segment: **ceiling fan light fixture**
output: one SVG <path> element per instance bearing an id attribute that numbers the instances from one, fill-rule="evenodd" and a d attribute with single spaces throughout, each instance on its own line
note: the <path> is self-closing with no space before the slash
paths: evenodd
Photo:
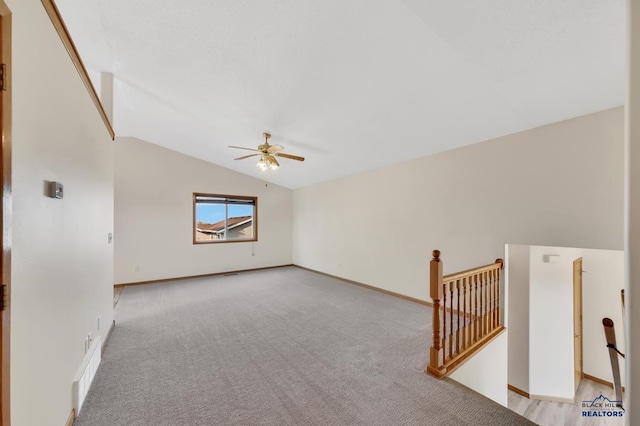
<path id="1" fill-rule="evenodd" d="M 298 161 L 304 161 L 304 157 L 288 154 L 280 152 L 285 148 L 279 145 L 270 145 L 268 141 L 271 136 L 269 133 L 263 133 L 265 140 L 264 144 L 258 145 L 257 149 L 235 146 L 229 146 L 230 148 L 234 148 L 252 151 L 255 153 L 235 158 L 235 160 L 241 160 L 252 157 L 259 156 L 259 160 L 256 165 L 258 169 L 264 172 L 271 170 L 278 170 L 280 165 L 275 156 Z"/>
<path id="2" fill-rule="evenodd" d="M 258 162 L 256 166 L 262 171 L 267 171 L 268 167 L 269 167 L 267 162 L 266 162 L 264 158 L 261 158 Z"/>
<path id="3" fill-rule="evenodd" d="M 266 153 L 262 155 L 260 159 L 256 165 L 261 171 L 276 170 L 280 167 L 277 161 L 274 157 Z"/>
<path id="4" fill-rule="evenodd" d="M 276 170 L 280 167 L 279 166 L 276 160 L 272 156 L 268 156 L 268 163 L 271 170 Z"/>

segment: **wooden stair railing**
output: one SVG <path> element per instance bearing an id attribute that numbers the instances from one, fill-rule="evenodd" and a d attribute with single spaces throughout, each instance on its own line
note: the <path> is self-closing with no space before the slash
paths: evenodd
<path id="1" fill-rule="evenodd" d="M 430 296 L 433 301 L 433 319 L 432 324 L 433 338 L 428 365 L 425 370 L 428 374 L 438 378 L 443 378 L 452 372 L 473 354 L 478 351 L 504 330 L 502 323 L 500 288 L 500 275 L 504 262 L 500 258 L 491 264 L 448 275 L 443 276 L 443 263 L 440 258 L 440 251 L 434 249 L 430 267 Z"/>

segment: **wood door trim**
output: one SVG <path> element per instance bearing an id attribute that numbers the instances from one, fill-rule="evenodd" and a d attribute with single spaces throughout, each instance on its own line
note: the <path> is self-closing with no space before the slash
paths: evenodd
<path id="1" fill-rule="evenodd" d="M 432 302 L 416 298 L 381 288 L 366 284 L 356 281 L 348 279 L 335 275 L 330 274 L 313 269 L 294 264 L 295 267 L 312 272 L 332 278 L 337 279 L 346 283 L 356 285 L 361 287 L 379 292 L 416 303 L 427 306 L 434 307 Z"/>
<path id="2" fill-rule="evenodd" d="M 80 76 L 110 135 L 112 140 L 116 139 L 113 128 L 85 67 L 81 59 L 76 47 L 57 7 L 54 0 L 41 0 L 44 7 L 48 14 L 70 57 Z"/>
<path id="3" fill-rule="evenodd" d="M 245 272 L 257 271 L 278 268 L 293 266 L 293 264 L 285 264 L 283 265 L 279 265 L 239 270 L 234 270 L 223 272 L 212 273 L 178 277 L 158 279 L 152 280 L 135 282 L 123 283 L 114 284 L 114 288 L 122 288 L 130 286 L 153 284 L 171 281 L 175 281 L 211 277 L 223 275 L 231 275 L 240 273 Z"/>
<path id="4" fill-rule="evenodd" d="M 586 379 L 593 381 L 597 383 L 605 385 L 609 387 L 614 388 L 614 384 L 613 383 L 585 373 L 584 375 L 583 373 L 583 378 Z M 622 391 L 625 392 L 625 388 L 626 387 L 622 386 Z"/>
<path id="5" fill-rule="evenodd" d="M 0 61 L 6 65 L 5 79 L 6 91 L 2 91 L 2 114 L 0 118 L 2 125 L 2 132 L 0 139 L 2 154 L 2 161 L 0 165 L 0 187 L 2 192 L 1 239 L 2 256 L 0 260 L 2 264 L 2 284 L 7 285 L 5 298 L 6 308 L 0 314 L 2 318 L 2 350 L 0 354 L 0 364 L 2 380 L 0 387 L 1 426 L 7 426 L 11 424 L 10 417 L 10 328 L 11 306 L 11 240 L 12 214 L 11 206 L 12 202 L 11 168 L 12 132 L 11 105 L 12 66 L 11 51 L 12 44 L 11 35 L 12 15 L 4 0 L 0 0 L 0 15 L 2 22 L 2 41 Z"/>
<path id="6" fill-rule="evenodd" d="M 75 422 L 76 416 L 75 409 L 72 409 L 70 414 L 66 422 L 65 421 L 65 426 L 73 426 L 74 422 Z"/>
<path id="7" fill-rule="evenodd" d="M 510 390 L 524 397 L 529 398 L 530 398 L 530 394 L 514 386 L 510 385 L 508 385 L 508 390 Z"/>
<path id="8" fill-rule="evenodd" d="M 582 319 L 583 309 L 582 299 L 583 300 L 582 290 L 583 286 L 582 279 L 583 257 L 579 257 L 572 262 L 572 274 L 573 306 L 574 357 L 574 384 L 575 392 L 577 392 L 580 380 L 578 378 L 578 385 L 575 384 L 575 379 L 577 370 L 576 361 L 577 354 L 575 352 L 576 345 L 579 345 L 579 363 L 580 378 L 584 376 L 584 365 L 583 360 L 584 356 L 583 333 L 583 323 Z M 576 305 L 576 301 L 579 309 L 579 318 L 577 321 Z M 580 337 L 576 339 L 575 335 L 579 335 Z M 575 301 L 578 294 L 579 300 Z M 576 269 L 578 265 L 580 269 Z M 579 330 L 577 330 L 577 326 L 579 326 Z"/>

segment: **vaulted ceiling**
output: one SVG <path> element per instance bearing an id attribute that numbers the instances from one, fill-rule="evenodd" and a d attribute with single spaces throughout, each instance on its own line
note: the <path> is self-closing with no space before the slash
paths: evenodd
<path id="1" fill-rule="evenodd" d="M 132 136 L 260 178 L 255 159 L 232 160 L 249 152 L 230 149 L 227 145 L 258 146 L 265 130 L 273 134 L 271 142 L 285 146 L 285 153 L 306 156 L 304 164 L 282 158 L 280 170 L 270 173 L 270 181 L 293 189 L 590 113 L 624 104 L 625 82 L 625 0 L 494 0 L 472 1 L 429 0 L 55 0 L 88 69 L 95 73 L 114 73 L 114 125 L 117 136 Z"/>

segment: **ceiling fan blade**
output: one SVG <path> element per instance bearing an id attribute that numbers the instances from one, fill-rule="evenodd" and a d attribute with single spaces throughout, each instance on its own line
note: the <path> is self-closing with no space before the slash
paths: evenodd
<path id="1" fill-rule="evenodd" d="M 279 167 L 280 165 L 276 158 L 272 156 L 270 157 L 272 158 L 274 163 Z"/>
<path id="2" fill-rule="evenodd" d="M 268 153 L 272 154 L 276 152 L 284 149 L 285 148 L 279 145 L 270 145 L 268 149 L 267 150 Z"/>
<path id="3" fill-rule="evenodd" d="M 300 161 L 304 161 L 305 159 L 304 157 L 287 154 L 278 152 L 277 152 L 273 154 L 276 156 L 277 156 L 294 160 Z"/>
<path id="4" fill-rule="evenodd" d="M 230 148 L 234 148 L 248 150 L 259 152 L 261 152 L 255 149 L 242 147 L 236 146 L 229 146 Z"/>
<path id="5" fill-rule="evenodd" d="M 233 159 L 235 160 L 240 160 L 256 156 L 258 156 L 261 154 L 251 154 L 249 155 L 244 156 L 237 158 Z"/>

